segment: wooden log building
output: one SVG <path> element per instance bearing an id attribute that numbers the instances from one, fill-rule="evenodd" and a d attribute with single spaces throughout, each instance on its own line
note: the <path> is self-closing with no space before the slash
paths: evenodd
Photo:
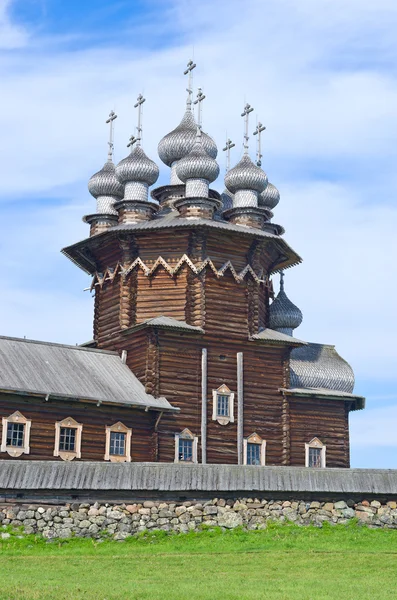
<path id="1" fill-rule="evenodd" d="M 250 159 L 248 145 L 248 120 L 251 107 L 247 104 L 243 113 L 245 121 L 244 154 L 235 167 L 227 170 L 223 195 L 208 187 L 219 175 L 216 144 L 195 121 L 192 109 L 192 92 L 189 84 L 186 112 L 180 124 L 159 142 L 159 158 L 171 169 L 171 183 L 148 192 L 159 176 L 158 166 L 147 157 L 141 146 L 141 109 L 144 99 L 139 95 L 137 138 L 130 138 L 130 154 L 115 167 L 113 160 L 112 128 L 114 113 L 109 118 L 111 131 L 108 161 L 90 180 L 88 188 L 97 201 L 96 212 L 83 218 L 90 226 L 90 237 L 63 249 L 63 253 L 92 277 L 91 289 L 95 296 L 93 341 L 78 347 L 0 337 L 0 373 L 1 459 L 150 462 L 323 467 L 349 467 L 349 412 L 364 407 L 364 398 L 353 394 L 354 378 L 351 367 L 339 356 L 333 346 L 308 343 L 292 336 L 302 320 L 302 312 L 289 300 L 284 290 L 283 271 L 300 263 L 301 259 L 282 237 L 284 229 L 271 220 L 280 195 L 261 167 L 260 143 L 256 164 Z M 272 276 L 281 272 L 280 292 L 274 298 Z M 226 144 L 228 156 L 233 143 Z"/>

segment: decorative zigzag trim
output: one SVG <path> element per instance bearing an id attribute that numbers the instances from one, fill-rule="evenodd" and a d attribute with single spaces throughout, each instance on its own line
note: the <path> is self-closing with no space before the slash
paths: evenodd
<path id="1" fill-rule="evenodd" d="M 152 276 L 161 265 L 171 276 L 176 275 L 183 265 L 187 265 L 194 273 L 198 275 L 208 267 L 210 268 L 217 278 L 223 277 L 227 271 L 230 271 L 236 282 L 241 283 L 248 273 L 258 283 L 265 283 L 271 286 L 271 282 L 267 279 L 265 281 L 262 269 L 258 275 L 248 263 L 241 272 L 237 272 L 230 260 L 229 260 L 218 270 L 210 258 L 208 257 L 202 262 L 195 265 L 185 253 L 175 266 L 171 266 L 163 257 L 159 256 L 155 262 L 151 267 L 147 266 L 140 258 L 136 258 L 128 267 L 123 267 L 119 262 L 114 269 L 108 267 L 104 273 L 95 273 L 90 289 L 91 291 L 98 284 L 101 288 L 106 281 L 113 281 L 118 273 L 125 279 L 135 268 L 140 268 L 147 277 Z"/>

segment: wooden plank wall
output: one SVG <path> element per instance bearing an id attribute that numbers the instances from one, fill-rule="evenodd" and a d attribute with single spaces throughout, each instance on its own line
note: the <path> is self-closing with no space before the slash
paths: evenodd
<path id="1" fill-rule="evenodd" d="M 314 437 L 318 437 L 322 443 L 326 445 L 326 461 L 327 467 L 349 467 L 349 458 L 348 437 L 346 436 L 347 414 L 344 402 L 338 400 L 298 398 L 288 397 L 290 410 L 290 465 L 296 466 L 305 464 L 305 444 L 311 441 Z"/>
<path id="2" fill-rule="evenodd" d="M 129 407 L 114 407 L 106 405 L 96 406 L 96 404 L 61 401 L 45 401 L 38 398 L 7 396 L 2 395 L 0 399 L 0 417 L 7 417 L 17 410 L 21 412 L 27 419 L 31 419 L 30 455 L 23 454 L 19 459 L 36 460 L 62 460 L 53 456 L 55 437 L 55 422 L 70 417 L 83 424 L 81 452 L 81 460 L 92 461 L 104 461 L 105 447 L 105 427 L 120 421 L 126 426 L 132 429 L 131 456 L 131 461 L 148 461 L 153 460 L 156 452 L 154 433 L 154 424 L 157 413 L 147 412 Z M 6 453 L 1 453 L 1 459 L 13 459 Z M 0 418 L 0 435 L 2 435 L 2 427 Z"/>
<path id="3" fill-rule="evenodd" d="M 148 277 L 141 271 L 138 272 L 138 288 L 136 300 L 136 323 L 138 324 L 144 321 L 161 315 L 172 317 L 183 322 L 186 317 L 187 273 L 187 267 L 182 267 L 176 276 L 171 276 L 163 267 L 159 267 L 156 271 L 153 276 Z"/>

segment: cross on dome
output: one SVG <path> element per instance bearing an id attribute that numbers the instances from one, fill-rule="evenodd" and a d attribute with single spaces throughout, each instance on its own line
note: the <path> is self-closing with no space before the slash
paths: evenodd
<path id="1" fill-rule="evenodd" d="M 201 102 L 207 97 L 202 93 L 202 88 L 198 88 L 197 97 L 198 98 L 194 101 L 194 105 L 198 104 L 198 118 L 197 116 L 198 127 L 201 131 L 202 125 L 202 109 Z"/>
<path id="2" fill-rule="evenodd" d="M 230 151 L 235 145 L 231 140 L 230 138 L 227 138 L 225 146 L 222 150 L 226 152 L 226 171 L 227 173 L 230 168 Z"/>
<path id="3" fill-rule="evenodd" d="M 106 121 L 107 124 L 109 124 L 109 130 L 110 128 L 108 147 L 109 145 L 108 154 L 108 161 L 112 162 L 113 156 L 114 145 L 113 141 L 114 127 L 113 122 L 117 117 L 117 116 L 113 110 L 109 113 L 109 117 Z"/>
<path id="4" fill-rule="evenodd" d="M 186 70 L 184 71 L 184 75 L 188 75 L 188 86 L 186 89 L 187 93 L 188 91 L 188 96 L 186 104 L 187 104 L 188 109 L 191 109 L 193 92 L 193 77 L 192 72 L 196 65 L 192 60 L 188 61 Z"/>
<path id="5" fill-rule="evenodd" d="M 142 107 L 143 103 L 147 100 L 141 95 L 143 94 L 139 94 L 137 98 L 137 101 L 135 105 L 134 103 L 134 108 L 138 108 L 138 117 L 137 134 L 136 143 L 138 147 L 141 143 L 142 135 Z"/>
<path id="6" fill-rule="evenodd" d="M 129 143 L 127 144 L 127 148 L 131 148 L 131 151 L 133 146 L 138 140 L 132 134 L 129 139 Z"/>
<path id="7" fill-rule="evenodd" d="M 244 154 L 248 154 L 249 147 L 248 143 L 249 139 L 248 131 L 249 121 L 249 113 L 253 112 L 254 108 L 252 107 L 247 103 L 246 102 L 243 113 L 241 113 L 241 116 L 244 117 Z"/>
<path id="8" fill-rule="evenodd" d="M 256 155 L 257 161 L 256 163 L 259 168 L 261 165 L 261 159 L 263 155 L 262 156 L 261 149 L 261 133 L 266 130 L 266 127 L 260 122 L 258 122 L 255 130 L 252 135 L 257 135 L 257 150 Z"/>

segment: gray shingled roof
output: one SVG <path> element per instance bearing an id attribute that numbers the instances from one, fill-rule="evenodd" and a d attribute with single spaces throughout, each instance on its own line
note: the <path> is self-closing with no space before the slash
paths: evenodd
<path id="1" fill-rule="evenodd" d="M 161 315 L 161 316 L 149 319 L 125 330 L 124 329 L 124 333 L 131 331 L 140 329 L 146 327 L 157 327 L 163 329 L 173 329 L 177 330 L 190 332 L 195 333 L 204 333 L 203 329 L 197 326 L 190 325 L 184 321 L 180 321 L 175 319 L 171 317 Z"/>
<path id="2" fill-rule="evenodd" d="M 290 345 L 298 346 L 305 345 L 308 343 L 283 333 L 267 328 L 257 334 L 252 335 L 250 339 L 255 340 L 264 341 L 275 344 Z"/>
<path id="3" fill-rule="evenodd" d="M 164 229 L 165 228 L 189 228 L 204 227 L 217 230 L 225 230 L 252 237 L 273 239 L 275 243 L 279 246 L 280 250 L 287 253 L 284 262 L 276 265 L 275 272 L 298 264 L 302 261 L 301 257 L 279 236 L 272 233 L 255 228 L 232 224 L 222 219 L 186 218 L 180 217 L 176 211 L 171 211 L 167 214 L 161 212 L 154 219 L 133 224 L 121 224 L 110 228 L 104 232 L 76 243 L 65 248 L 61 251 L 76 264 L 88 272 L 93 274 L 97 269 L 89 257 L 86 252 L 86 248 L 99 243 L 104 237 L 115 236 L 124 232 L 129 232 Z M 287 255 L 291 255 L 291 259 L 287 259 Z"/>
<path id="4" fill-rule="evenodd" d="M 28 394 L 49 395 L 57 398 L 83 400 L 134 406 L 159 410 L 175 410 L 165 398 L 156 398 L 146 393 L 143 385 L 115 352 L 15 338 L 0 337 L 0 391 Z"/>
<path id="5" fill-rule="evenodd" d="M 255 466 L 148 463 L 60 462 L 52 461 L 0 460 L 0 490 L 58 490 L 115 491 L 208 492 L 215 493 L 254 491 L 266 494 L 274 492 L 329 494 L 358 494 L 362 497 L 377 494 L 388 496 L 397 495 L 397 470 L 353 469 L 320 469 L 300 467 L 263 467 Z"/>
<path id="6" fill-rule="evenodd" d="M 354 374 L 352 369 L 348 363 L 338 354 L 334 346 L 323 344 L 312 343 L 292 350 L 290 358 L 290 383 L 291 387 L 300 388 L 315 388 L 328 389 L 343 392 L 352 393 L 354 388 Z"/>

